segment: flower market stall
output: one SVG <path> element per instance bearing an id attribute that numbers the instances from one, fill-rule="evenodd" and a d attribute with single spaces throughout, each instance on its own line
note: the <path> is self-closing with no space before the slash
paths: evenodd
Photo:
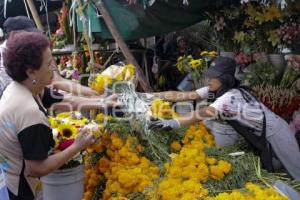
<path id="1" fill-rule="evenodd" d="M 151 90 L 156 87 L 150 83 L 146 66 L 141 65 L 133 56 L 123 39 L 132 39 L 151 36 L 177 30 L 200 21 L 207 27 L 208 33 L 200 39 L 208 44 L 208 49 L 201 49 L 195 53 L 185 53 L 177 57 L 171 67 L 190 79 L 191 89 L 196 90 L 207 85 L 205 73 L 209 68 L 216 65 L 214 61 L 219 56 L 234 59 L 237 64 L 235 76 L 242 85 L 252 89 L 250 93 L 272 112 L 285 120 L 294 136 L 299 138 L 300 124 L 299 115 L 300 93 L 300 4 L 299 0 L 283 1 L 219 1 L 202 1 L 198 0 L 170 1 L 141 1 L 95 0 L 91 1 L 65 0 L 58 14 L 58 25 L 55 32 L 51 37 L 58 70 L 61 77 L 83 85 L 94 92 L 89 98 L 99 97 L 99 109 L 80 112 L 76 110 L 64 111 L 53 109 L 48 118 L 55 144 L 51 153 L 61 153 L 72 146 L 83 130 L 93 134 L 93 142 L 61 167 L 41 178 L 42 199 L 49 200 L 197 200 L 296 200 L 300 195 L 300 181 L 295 179 L 283 168 L 270 172 L 263 168 L 260 155 L 246 139 L 239 137 L 235 144 L 220 146 L 211 130 L 202 119 L 189 126 L 170 129 L 151 129 L 152 122 L 163 120 L 176 120 L 183 117 L 178 104 L 155 95 Z M 115 94 L 120 106 L 109 108 L 105 107 L 105 98 Z M 200 102 L 199 98 L 190 98 L 191 110 L 202 108 L 210 102 Z M 112 36 L 116 41 L 116 48 L 112 50 L 108 48 Z M 182 17 L 173 17 L 180 12 Z M 156 63 L 153 60 L 152 73 Z M 157 72 L 159 81 L 162 75 Z M 162 10 L 166 12 L 157 17 Z M 124 56 L 120 56 L 119 47 Z"/>
<path id="2" fill-rule="evenodd" d="M 293 180 L 284 172 L 269 173 L 261 167 L 260 159 L 243 140 L 237 144 L 219 148 L 215 143 L 213 136 L 202 122 L 188 127 L 170 131 L 150 130 L 147 122 L 153 118 L 164 119 L 172 119 L 180 116 L 176 111 L 172 103 L 156 98 L 149 94 L 136 92 L 127 82 L 136 83 L 137 74 L 134 65 L 128 64 L 121 66 L 112 66 L 102 72 L 92 72 L 93 79 L 89 81 L 90 87 L 100 93 L 107 92 L 116 92 L 126 109 L 121 118 L 101 113 L 90 119 L 85 118 L 78 113 L 62 113 L 49 119 L 53 128 L 58 152 L 69 146 L 81 126 L 88 126 L 94 132 L 98 140 L 81 155 L 83 159 L 71 161 L 70 165 L 78 162 L 84 165 L 84 186 L 83 199 L 158 199 L 164 200 L 171 199 L 205 199 L 210 200 L 217 199 L 290 199 L 275 184 L 280 181 L 299 191 L 299 182 Z M 176 68 L 183 73 L 190 73 L 195 90 L 205 85 L 204 71 L 209 67 L 209 63 L 218 55 L 234 57 L 239 66 L 236 75 L 243 83 L 253 88 L 258 98 L 268 107 L 278 115 L 291 122 L 291 126 L 297 131 L 297 116 L 293 114 L 299 107 L 297 80 L 300 76 L 298 63 L 291 57 L 285 60 L 282 53 L 284 49 L 288 49 L 292 53 L 299 53 L 299 47 L 293 44 L 300 32 L 299 26 L 298 5 L 295 1 L 283 6 L 271 1 L 266 3 L 256 3 L 251 2 L 228 6 L 216 12 L 205 12 L 207 23 L 211 26 L 213 33 L 208 39 L 212 45 L 207 51 L 202 51 L 196 56 L 186 55 L 177 59 Z M 73 78 L 80 74 L 80 70 L 76 71 L 68 71 L 68 66 L 83 66 L 82 61 L 83 53 L 61 58 L 61 73 Z M 96 64 L 104 65 L 104 58 L 95 54 L 93 58 L 89 54 L 87 58 L 93 59 Z M 65 33 L 57 32 L 54 38 L 55 42 L 64 41 L 58 38 Z M 91 53 L 91 43 L 87 42 L 85 48 Z"/>

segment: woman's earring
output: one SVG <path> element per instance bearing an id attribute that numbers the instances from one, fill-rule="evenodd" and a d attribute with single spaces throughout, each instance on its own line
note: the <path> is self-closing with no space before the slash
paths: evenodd
<path id="1" fill-rule="evenodd" d="M 32 84 L 35 85 L 36 85 L 37 81 L 34 79 L 33 81 L 32 79 Z"/>

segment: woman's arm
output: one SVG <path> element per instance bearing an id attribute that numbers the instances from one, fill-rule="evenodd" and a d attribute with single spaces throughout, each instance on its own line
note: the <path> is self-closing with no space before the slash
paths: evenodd
<path id="1" fill-rule="evenodd" d="M 154 96 L 162 99 L 168 101 L 173 102 L 188 101 L 197 100 L 201 100 L 201 98 L 197 93 L 196 91 L 179 92 L 177 91 L 168 91 L 164 92 L 152 93 Z"/>
<path id="2" fill-rule="evenodd" d="M 86 130 L 83 130 L 76 138 L 74 143 L 69 147 L 63 151 L 47 157 L 46 159 L 42 160 L 25 160 L 25 173 L 30 176 L 35 177 L 41 177 L 46 175 L 57 169 L 74 157 L 74 156 L 82 150 L 86 148 L 89 144 L 91 144 L 94 139 L 93 137 L 93 133 L 86 133 Z"/>
<path id="3" fill-rule="evenodd" d="M 56 70 L 54 73 L 54 77 L 52 83 L 53 88 L 65 91 L 76 95 L 91 96 L 95 96 L 99 95 L 97 92 L 88 87 L 82 85 L 76 82 L 69 80 L 65 79 L 59 75 L 59 74 Z"/>
<path id="4" fill-rule="evenodd" d="M 212 107 L 208 106 L 209 107 L 205 107 L 198 110 L 193 111 L 187 114 L 182 117 L 176 119 L 166 120 L 162 120 L 154 121 L 149 124 L 149 128 L 152 129 L 167 129 L 165 130 L 172 129 L 177 129 L 184 126 L 188 126 L 193 124 L 204 119 L 209 118 L 214 118 L 218 116 L 218 113 L 216 109 Z"/>
<path id="5" fill-rule="evenodd" d="M 62 111 L 75 110 L 82 110 L 101 109 L 105 109 L 107 108 L 121 106 L 121 102 L 118 102 L 118 98 L 116 94 L 106 97 L 99 96 L 91 97 L 84 97 L 69 95 L 65 95 L 63 101 L 53 104 L 53 106 L 49 109 L 52 110 L 58 110 Z"/>
<path id="6" fill-rule="evenodd" d="M 185 115 L 184 116 L 177 119 L 179 123 L 180 127 L 187 126 L 188 126 L 195 123 L 199 121 L 201 121 L 207 118 L 216 118 L 218 115 L 218 113 L 216 109 L 212 107 L 208 106 L 203 108 L 202 108 L 198 110 L 193 111 Z"/>

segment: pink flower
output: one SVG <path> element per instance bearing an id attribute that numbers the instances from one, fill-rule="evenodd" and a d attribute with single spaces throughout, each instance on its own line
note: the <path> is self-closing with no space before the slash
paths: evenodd
<path id="1" fill-rule="evenodd" d="M 56 30 L 55 34 L 58 36 L 63 36 L 64 34 L 63 30 L 60 28 Z"/>
<path id="2" fill-rule="evenodd" d="M 68 139 L 66 140 L 65 140 L 59 144 L 58 149 L 59 150 L 63 151 L 63 150 L 67 148 L 74 143 L 75 140 L 73 139 Z"/>

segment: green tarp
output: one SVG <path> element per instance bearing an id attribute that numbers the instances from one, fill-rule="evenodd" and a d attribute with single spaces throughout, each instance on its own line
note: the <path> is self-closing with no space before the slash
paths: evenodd
<path id="1" fill-rule="evenodd" d="M 241 0 L 188 0 L 189 4 L 188 6 L 183 5 L 183 0 L 156 0 L 154 4 L 145 8 L 143 3 L 137 3 L 134 5 L 128 5 L 127 0 L 102 0 L 113 19 L 115 24 L 125 40 L 143 38 L 179 30 L 194 24 L 204 19 L 203 12 L 217 10 L 224 6 L 232 4 L 238 4 Z M 110 33 L 103 20 L 103 19 L 97 17 L 96 8 L 92 5 L 86 7 L 86 16 L 91 22 L 92 31 L 97 33 L 103 38 L 112 38 Z M 80 20 L 77 20 L 79 30 L 83 30 L 80 24 Z"/>

